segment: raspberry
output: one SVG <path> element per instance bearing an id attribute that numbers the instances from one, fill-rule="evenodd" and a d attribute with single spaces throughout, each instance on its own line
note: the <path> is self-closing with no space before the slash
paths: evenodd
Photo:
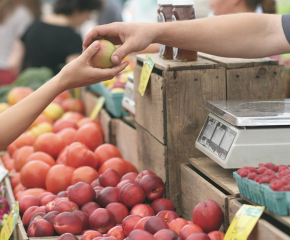
<path id="1" fill-rule="evenodd" d="M 254 167 L 248 167 L 248 170 L 254 173 L 258 173 L 258 170 Z"/>
<path id="2" fill-rule="evenodd" d="M 262 174 L 267 170 L 269 169 L 265 167 L 261 167 L 259 168 L 258 168 L 257 172 L 258 170 L 258 174 Z"/>
<path id="3" fill-rule="evenodd" d="M 258 173 L 253 172 L 249 172 L 251 173 L 248 173 L 247 178 L 253 180 L 256 178 L 257 174 Z"/>
<path id="4" fill-rule="evenodd" d="M 276 170 L 276 165 L 272 163 L 266 163 L 265 166 L 266 167 L 274 171 Z"/>
<path id="5" fill-rule="evenodd" d="M 240 169 L 239 168 L 238 173 L 243 179 L 243 177 L 247 177 L 248 173 L 249 173 L 251 172 L 247 169 Z"/>
<path id="6" fill-rule="evenodd" d="M 275 179 L 270 182 L 270 186 L 269 186 L 272 190 L 277 191 L 279 190 L 277 189 L 280 189 L 283 185 L 283 184 L 279 179 Z"/>
<path id="7" fill-rule="evenodd" d="M 286 185 L 284 185 L 281 189 L 284 191 L 290 191 L 290 184 Z"/>
<path id="8" fill-rule="evenodd" d="M 286 170 L 282 170 L 281 172 L 280 170 L 278 176 L 280 177 L 287 176 L 290 172 L 290 171 Z"/>
<path id="9" fill-rule="evenodd" d="M 278 168 L 278 172 L 286 170 L 289 171 L 288 167 L 285 165 L 279 165 Z M 277 172 L 277 171 L 276 170 L 276 172 Z"/>
<path id="10" fill-rule="evenodd" d="M 262 168 L 265 167 L 265 164 L 261 163 L 259 163 L 258 168 Z"/>
<path id="11" fill-rule="evenodd" d="M 275 176 L 275 172 L 273 170 L 269 169 L 267 169 L 263 174 L 263 175 L 274 176 Z"/>
<path id="12" fill-rule="evenodd" d="M 270 176 L 269 175 L 266 175 L 262 176 L 262 177 L 259 182 L 259 184 L 270 183 L 271 179 L 272 180 Z"/>
<path id="13" fill-rule="evenodd" d="M 255 182 L 259 183 L 261 178 L 261 176 L 256 176 L 254 179 Z"/>

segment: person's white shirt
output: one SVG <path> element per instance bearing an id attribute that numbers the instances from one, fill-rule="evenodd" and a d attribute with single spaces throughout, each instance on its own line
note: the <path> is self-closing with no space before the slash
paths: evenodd
<path id="1" fill-rule="evenodd" d="M 263 12 L 263 10 L 261 4 L 259 4 L 256 9 L 255 12 L 256 13 L 262 14 Z M 211 17 L 216 16 L 212 13 L 214 12 L 212 10 L 208 15 L 207 17 Z"/>
<path id="2" fill-rule="evenodd" d="M 10 55 L 14 42 L 21 37 L 27 28 L 32 22 L 33 20 L 33 16 L 25 6 L 19 5 L 9 17 L 3 21 L 0 25 L 0 68 L 2 69 L 6 69 L 7 67 L 7 61 Z"/>

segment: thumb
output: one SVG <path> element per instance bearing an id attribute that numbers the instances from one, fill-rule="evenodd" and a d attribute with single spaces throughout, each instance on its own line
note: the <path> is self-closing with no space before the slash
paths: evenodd
<path id="1" fill-rule="evenodd" d="M 133 44 L 129 44 L 131 43 L 128 41 L 125 42 L 125 43 L 115 50 L 115 51 L 112 55 L 111 59 L 114 64 L 118 64 L 121 63 L 121 62 L 126 56 L 132 52 L 133 52 Z"/>
<path id="2" fill-rule="evenodd" d="M 82 54 L 82 58 L 84 61 L 88 61 L 100 48 L 100 43 L 98 41 L 94 41 Z"/>

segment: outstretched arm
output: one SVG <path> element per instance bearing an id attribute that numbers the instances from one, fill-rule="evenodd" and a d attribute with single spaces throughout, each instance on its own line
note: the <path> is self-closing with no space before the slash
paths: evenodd
<path id="1" fill-rule="evenodd" d="M 68 64 L 62 69 L 60 73 L 24 99 L 0 114 L 0 150 L 4 149 L 24 132 L 42 112 L 53 100 L 58 95 L 62 92 L 68 89 L 90 85 L 96 83 L 113 78 L 116 75 L 126 67 L 129 64 L 126 62 L 111 69 L 99 69 L 90 67 L 87 63 L 90 58 L 98 51 L 99 47 L 98 42 L 95 42 L 79 57 Z"/>
<path id="2" fill-rule="evenodd" d="M 190 50 L 194 50 L 220 56 L 229 57 L 254 58 L 263 57 L 290 52 L 290 46 L 285 36 L 282 26 L 281 15 L 258 14 L 252 13 L 241 13 L 194 20 L 166 23 L 116 23 L 105 25 L 95 27 L 86 37 L 83 44 L 84 50 L 94 39 L 101 38 L 105 38 L 117 44 L 122 44 L 115 52 L 112 57 L 113 63 L 118 63 L 127 55 L 132 52 L 137 52 L 142 50 L 152 43 L 158 43 Z"/>

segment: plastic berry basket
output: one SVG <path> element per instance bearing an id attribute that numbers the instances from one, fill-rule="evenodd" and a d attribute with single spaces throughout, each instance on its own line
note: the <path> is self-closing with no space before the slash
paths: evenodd
<path id="1" fill-rule="evenodd" d="M 288 214 L 288 210 L 290 202 L 289 201 L 289 192 L 280 192 L 274 191 L 268 186 L 264 186 L 264 189 L 266 206 L 269 210 L 279 215 L 283 216 L 287 216 Z"/>
<path id="2" fill-rule="evenodd" d="M 236 181 L 241 195 L 249 199 L 251 198 L 250 193 L 247 182 L 248 179 L 247 178 L 243 178 L 236 172 L 238 171 L 234 172 L 233 173 L 233 177 L 234 177 Z"/>
<path id="3" fill-rule="evenodd" d="M 251 196 L 249 199 L 254 202 L 260 204 L 258 205 L 266 206 L 265 199 L 264 189 L 264 185 L 267 185 L 265 184 L 260 184 L 252 180 L 247 179 L 248 181 L 248 187 L 250 192 L 250 196 Z"/>

